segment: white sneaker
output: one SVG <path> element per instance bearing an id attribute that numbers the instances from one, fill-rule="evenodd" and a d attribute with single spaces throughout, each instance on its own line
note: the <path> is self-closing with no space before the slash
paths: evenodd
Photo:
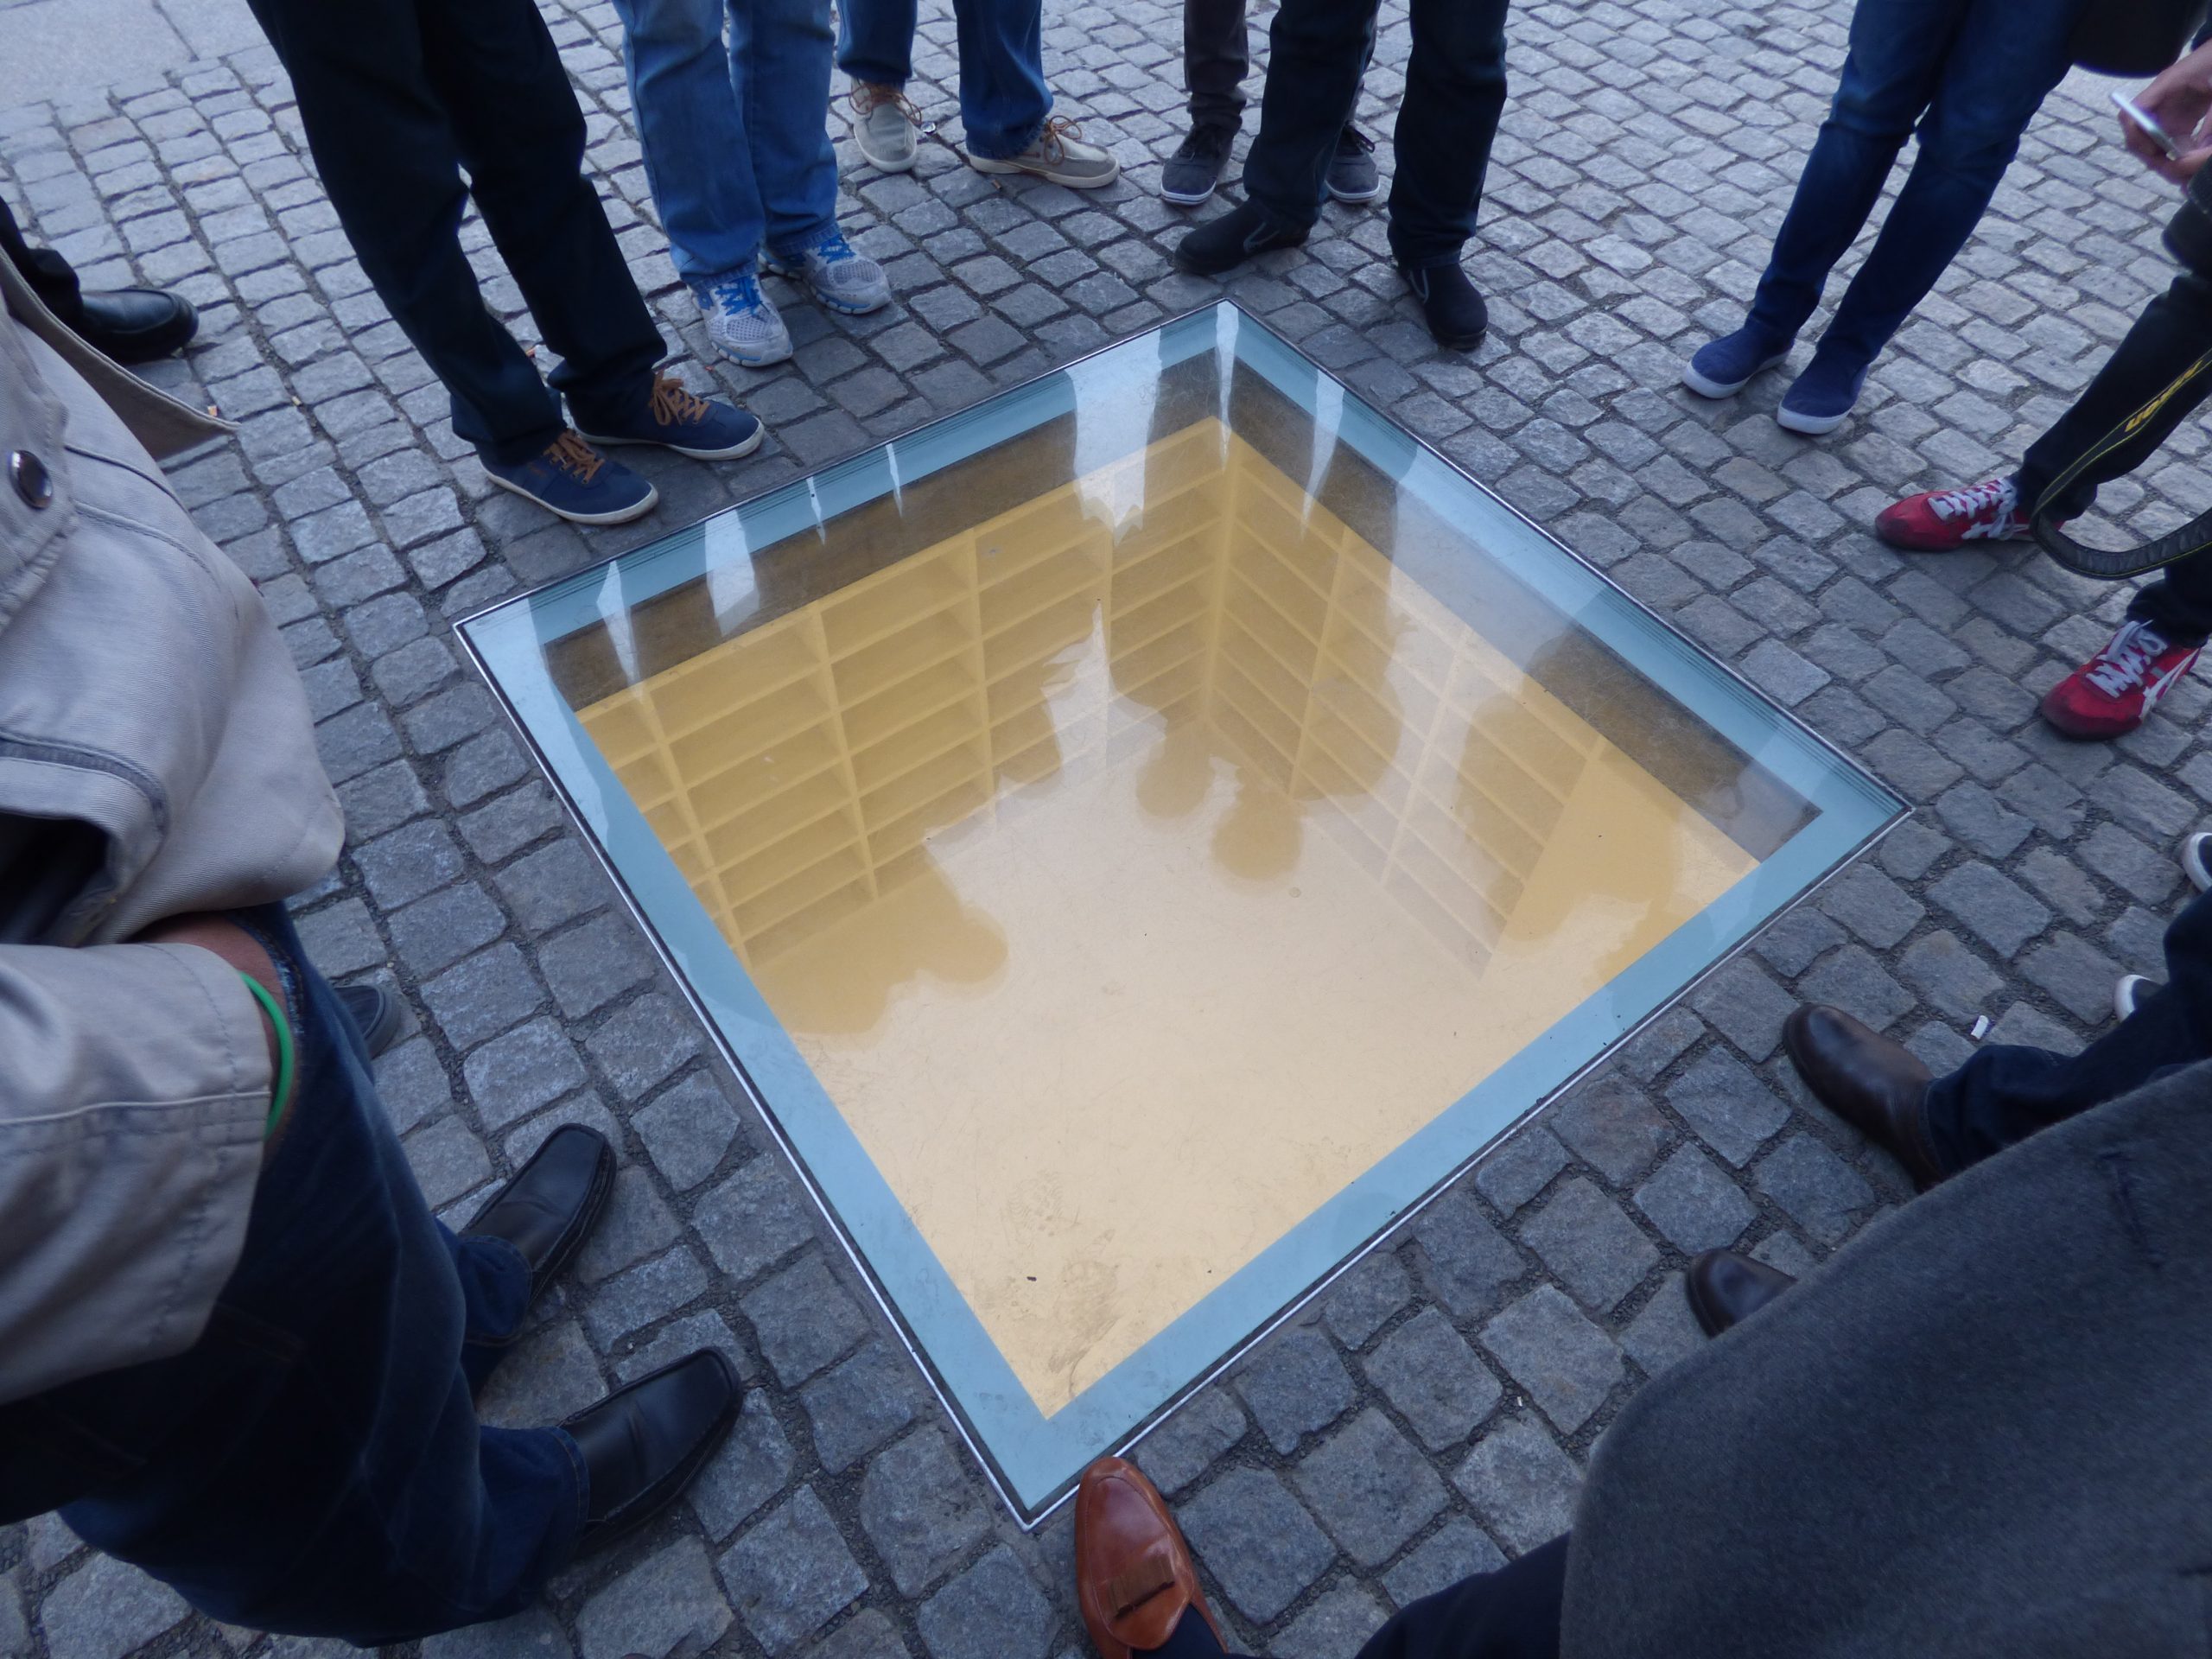
<path id="1" fill-rule="evenodd" d="M 852 130 L 856 148 L 869 164 L 884 172 L 905 172 L 914 167 L 918 152 L 918 133 L 924 126 L 915 108 L 900 89 L 877 83 L 855 82 L 849 99 L 855 116 Z"/>
<path id="2" fill-rule="evenodd" d="M 1098 188 L 1112 183 L 1119 175 L 1119 163 L 1103 149 L 1077 141 L 1079 129 L 1073 121 L 1057 116 L 1047 121 L 1035 141 L 1024 151 L 1007 158 L 985 157 L 968 150 L 967 157 L 973 168 L 987 174 L 1027 174 L 1072 188 Z"/>
<path id="3" fill-rule="evenodd" d="M 2212 831 L 2196 831 L 2184 837 L 2180 852 L 2180 861 L 2184 873 L 2195 888 L 2201 893 L 2212 889 L 2212 864 L 2208 864 L 2208 857 L 2212 857 Z"/>
<path id="4" fill-rule="evenodd" d="M 880 265 L 854 251 L 834 226 L 805 247 L 786 255 L 768 254 L 762 261 L 766 269 L 804 283 L 823 308 L 850 315 L 867 315 L 888 303 L 892 293 Z"/>
<path id="5" fill-rule="evenodd" d="M 788 359 L 792 354 L 792 342 L 778 311 L 761 289 L 756 273 L 747 269 L 694 291 L 711 341 L 724 355 L 745 367 L 762 367 Z"/>
<path id="6" fill-rule="evenodd" d="M 2158 988 L 2156 983 L 2145 976 L 2131 974 L 2122 976 L 2116 984 L 2113 1001 L 2116 1019 L 2123 1021 L 2133 1016 L 2143 997 Z"/>

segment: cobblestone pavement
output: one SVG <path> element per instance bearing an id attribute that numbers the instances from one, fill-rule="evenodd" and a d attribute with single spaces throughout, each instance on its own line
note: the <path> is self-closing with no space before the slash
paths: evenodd
<path id="1" fill-rule="evenodd" d="M 2170 194 L 2119 152 L 2098 85 L 2070 84 L 2050 102 L 1974 243 L 1877 368 L 1861 415 L 1832 442 L 1797 441 L 1770 421 L 1780 376 L 1732 404 L 1700 404 L 1673 384 L 1685 351 L 1738 318 L 1842 55 L 1846 0 L 1728 9 L 1586 0 L 1515 11 L 1510 100 L 1471 267 L 1493 301 L 1493 335 L 1474 359 L 1436 353 L 1384 264 L 1381 213 L 1332 208 L 1308 252 L 1265 259 L 1227 290 L 1888 779 L 1918 810 L 1874 855 L 1775 926 L 1142 1446 L 1140 1459 L 1175 1498 L 1235 1635 L 1283 1659 L 1345 1659 L 1395 1605 L 1554 1533 L 1592 1442 L 1639 1384 L 1697 1343 L 1678 1282 L 1687 1252 L 1734 1242 L 1793 1270 L 1822 1256 L 1906 1193 L 1900 1171 L 1806 1099 L 1777 1050 L 1780 1020 L 1800 996 L 1840 1002 L 1947 1066 L 1985 1012 L 2001 1037 L 2071 1047 L 2105 1020 L 2114 975 L 2150 968 L 2179 886 L 2171 848 L 2212 798 L 2201 681 L 2118 746 L 2067 747 L 2034 721 L 2033 697 L 2102 639 L 2124 601 L 2019 550 L 1907 563 L 1866 534 L 1872 512 L 1900 491 L 1999 471 L 2082 385 L 2166 272 L 2155 239 Z M 998 1508 L 701 1038 L 448 635 L 450 620 L 976 398 L 1216 293 L 1166 264 L 1181 217 L 1151 194 L 1179 125 L 1179 12 L 1160 0 L 1055 11 L 1047 57 L 1065 107 L 1114 141 L 1129 176 L 1102 197 L 984 179 L 933 146 L 912 177 L 876 176 L 845 149 L 848 221 L 900 290 L 896 308 L 853 323 L 791 308 L 797 362 L 760 375 L 711 365 L 652 224 L 609 5 L 595 0 L 555 13 L 623 239 L 695 382 L 733 389 L 774 429 L 762 456 L 729 467 L 651 462 L 664 505 L 645 525 L 587 535 L 493 494 L 446 423 L 444 398 L 368 291 L 310 172 L 282 75 L 261 48 L 94 98 L 0 113 L 0 189 L 98 284 L 136 279 L 181 288 L 204 308 L 202 344 L 156 377 L 243 420 L 240 436 L 173 469 L 179 493 L 264 589 L 305 672 L 352 833 L 340 871 L 298 906 L 312 953 L 334 976 L 393 975 L 424 1023 L 380 1068 L 385 1098 L 429 1194 L 459 1211 L 564 1118 L 612 1132 L 626 1162 L 612 1218 L 490 1396 L 494 1421 L 549 1421 L 680 1347 L 718 1343 L 755 1382 L 739 1430 L 686 1507 L 624 1548 L 563 1574 L 546 1605 L 508 1624 L 422 1643 L 423 1658 L 716 1651 L 843 1659 L 1055 1659 L 1080 1651 L 1065 1516 L 1026 1535 Z M 137 1572 L 89 1555 L 51 1519 L 0 1534 L 0 1653 L 103 1659 L 138 1652 L 308 1656 L 334 1647 L 212 1627 Z M 2193 430 L 2112 499 L 2142 527 L 2176 523 L 2205 444 Z M 1394 3 L 1365 95 L 1378 124 L 1400 92 L 1408 33 Z M 920 97 L 950 118 L 949 8 L 931 0 Z"/>

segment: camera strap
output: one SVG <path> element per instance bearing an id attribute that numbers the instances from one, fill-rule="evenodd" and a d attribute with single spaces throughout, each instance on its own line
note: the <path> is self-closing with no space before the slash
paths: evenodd
<path id="1" fill-rule="evenodd" d="M 2212 371 L 2212 351 L 2208 351 L 2186 367 L 2167 386 L 2120 423 L 2066 468 L 2040 495 L 2038 506 L 2031 513 L 2031 529 L 2036 540 L 2057 563 L 2081 575 L 2099 580 L 2119 580 L 2136 576 L 2212 549 L 2212 511 L 2209 511 L 2156 540 L 2124 550 L 2089 547 L 2068 536 L 2041 504 L 2063 499 L 2069 486 L 2099 461 L 2128 442 L 2172 400 Z"/>

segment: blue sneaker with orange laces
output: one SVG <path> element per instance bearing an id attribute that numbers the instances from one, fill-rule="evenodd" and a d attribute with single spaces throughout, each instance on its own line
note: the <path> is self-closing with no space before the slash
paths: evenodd
<path id="1" fill-rule="evenodd" d="M 566 429 L 543 450 L 523 462 L 505 465 L 486 457 L 481 461 L 490 482 L 531 501 L 569 522 L 588 525 L 608 525 L 629 522 L 652 510 L 658 498 L 652 483 L 600 454 L 573 429 Z"/>
<path id="2" fill-rule="evenodd" d="M 734 406 L 698 397 L 666 372 L 656 372 L 648 391 L 641 391 L 632 407 L 613 415 L 602 410 L 592 417 L 593 430 L 582 435 L 590 443 L 604 446 L 644 444 L 664 448 L 696 460 L 730 460 L 751 454 L 761 445 L 766 431 L 759 418 Z"/>

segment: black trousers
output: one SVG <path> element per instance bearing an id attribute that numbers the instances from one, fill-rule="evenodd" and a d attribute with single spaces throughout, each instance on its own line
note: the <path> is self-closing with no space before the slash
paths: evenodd
<path id="1" fill-rule="evenodd" d="M 1245 0 L 1184 0 L 1185 72 L 1192 125 L 1239 126 L 1245 101 L 1242 84 L 1249 67 Z"/>
<path id="2" fill-rule="evenodd" d="M 1504 22 L 1509 0 L 1411 0 L 1412 41 L 1403 99 L 1395 130 L 1395 176 L 1389 199 L 1389 241 L 1394 257 L 1408 268 L 1455 261 L 1475 226 L 1487 163 L 1506 96 Z M 1243 174 L 1247 196 L 1279 221 L 1308 227 L 1319 219 L 1325 179 L 1339 134 L 1352 118 L 1363 67 L 1372 46 L 1379 0 L 1283 0 L 1271 29 L 1271 60 L 1262 100 L 1261 125 Z"/>
<path id="3" fill-rule="evenodd" d="M 2186 271 L 2150 304 L 2077 401 L 2028 450 L 2015 480 L 2024 505 L 2037 503 L 2065 469 L 2160 391 L 2187 365 L 2212 347 L 2212 282 Z M 2195 645 L 2212 635 L 2212 555 L 2198 554 L 2170 565 L 2136 594 L 2127 614 L 2152 624 L 2172 645 Z M 2094 505 L 2099 485 L 2125 475 L 2151 458 L 2181 422 L 2212 394 L 2212 377 L 2200 378 L 2158 410 L 2129 441 L 2117 447 L 2069 486 L 2064 496 L 2050 504 L 2061 518 L 2076 518 Z"/>
<path id="4" fill-rule="evenodd" d="M 664 348 L 593 188 L 581 173 L 585 124 L 551 37 L 531 0 L 249 0 L 292 80 L 307 136 L 325 188 L 361 264 L 385 305 L 450 392 L 455 432 L 502 464 L 528 459 L 560 434 L 560 404 L 517 343 L 486 308 L 457 234 L 471 193 L 546 342 L 562 360 L 550 378 L 582 425 L 620 411 L 640 397 Z"/>
<path id="5" fill-rule="evenodd" d="M 1410 1604 L 1391 1618 L 1363 1645 L 1356 1659 L 1558 1659 L 1568 1536 L 1564 1534 L 1492 1573 L 1479 1574 Z"/>
<path id="6" fill-rule="evenodd" d="M 79 283 L 73 268 L 64 257 L 49 249 L 31 249 L 4 201 L 0 201 L 0 250 L 26 280 L 41 301 L 64 323 L 75 328 L 82 316 Z"/>
<path id="7" fill-rule="evenodd" d="M 1954 1173 L 2046 1128 L 2128 1093 L 2164 1073 L 2212 1057 L 2212 894 L 2198 895 L 2171 925 L 2164 939 L 2168 976 L 2163 987 L 2140 1000 L 2134 1014 L 2070 1058 L 2023 1046 L 1995 1045 L 1981 1047 L 1962 1067 L 1931 1084 L 1923 1108 L 1930 1142 L 1943 1168 Z"/>

